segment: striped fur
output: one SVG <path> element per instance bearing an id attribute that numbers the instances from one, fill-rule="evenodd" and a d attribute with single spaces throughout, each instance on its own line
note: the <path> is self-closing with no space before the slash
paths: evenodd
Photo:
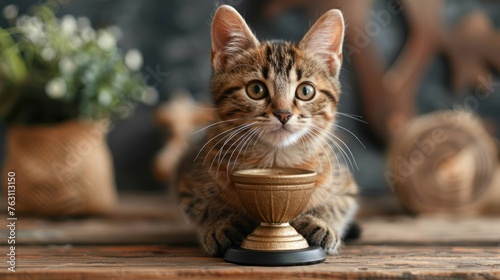
<path id="1" fill-rule="evenodd" d="M 212 28 L 212 56 L 213 74 L 211 89 L 219 121 L 207 129 L 206 135 L 199 145 L 193 145 L 180 172 L 178 187 L 181 206 L 191 221 L 197 223 L 201 245 L 208 254 L 220 257 L 230 245 L 238 245 L 247 234 L 257 225 L 257 221 L 248 216 L 240 205 L 228 175 L 234 170 L 249 168 L 292 167 L 316 170 L 318 174 L 317 186 L 306 211 L 291 223 L 303 235 L 311 245 L 321 245 L 329 254 L 337 252 L 342 237 L 356 210 L 357 186 L 343 165 L 340 154 L 333 152 L 331 141 L 336 137 L 329 132 L 335 120 L 335 115 L 340 95 L 338 76 L 340 70 L 343 29 L 343 20 L 339 11 L 333 10 L 326 13 L 311 29 L 300 44 L 278 41 L 258 42 L 237 12 L 228 6 L 221 6 L 216 13 Z M 269 95 L 259 100 L 250 99 L 246 91 L 246 86 L 253 81 L 261 81 L 266 87 Z M 316 92 L 314 98 L 309 101 L 300 100 L 295 94 L 297 88 L 303 81 L 313 85 Z M 283 125 L 275 115 L 278 112 L 290 112 L 293 116 Z"/>

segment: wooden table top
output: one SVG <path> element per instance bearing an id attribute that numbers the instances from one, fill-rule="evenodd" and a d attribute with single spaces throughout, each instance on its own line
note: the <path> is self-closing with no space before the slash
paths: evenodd
<path id="1" fill-rule="evenodd" d="M 407 279 L 425 277 L 429 279 L 437 277 L 448 277 L 456 279 L 464 279 L 468 277 L 475 279 L 500 279 L 500 247 L 407 246 L 363 245 L 351 245 L 344 247 L 340 255 L 328 257 L 326 261 L 317 265 L 286 267 L 263 267 L 241 266 L 228 263 L 219 258 L 206 257 L 197 247 L 178 247 L 154 245 L 103 245 L 99 246 L 21 246 L 18 251 L 19 256 L 18 269 L 15 273 L 2 272 L 3 276 L 12 276 L 5 279 L 74 279 L 164 279 L 168 278 L 231 279 L 256 279 L 279 278 L 287 279 L 308 278 L 333 278 L 363 279 L 368 277 L 383 278 L 391 278 L 398 277 Z"/>
<path id="2" fill-rule="evenodd" d="M 324 278 L 359 279 L 403 278 L 408 279 L 500 279 L 500 217 L 472 217 L 464 218 L 412 217 L 400 215 L 371 217 L 365 216 L 359 220 L 364 232 L 361 239 L 349 242 L 343 247 L 339 255 L 329 256 L 325 262 L 316 265 L 288 267 L 263 267 L 241 266 L 228 263 L 219 258 L 211 258 L 204 255 L 197 245 L 193 226 L 186 223 L 174 205 L 157 196 L 135 196 L 122 196 L 121 208 L 108 216 L 66 219 L 45 219 L 38 217 L 20 216 L 17 225 L 16 272 L 8 272 L 6 261 L 7 257 L 2 253 L 4 260 L 0 262 L 0 279 L 167 279 L 172 278 L 225 279 L 267 279 Z M 0 239 L 1 252 L 9 251 L 5 239 Z M 2 227 L 0 231 L 1 236 L 6 236 L 7 230 Z"/>

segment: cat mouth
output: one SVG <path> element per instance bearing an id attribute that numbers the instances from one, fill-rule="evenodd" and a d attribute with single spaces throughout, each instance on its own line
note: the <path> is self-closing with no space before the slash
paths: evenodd
<path id="1" fill-rule="evenodd" d="M 293 134 L 293 132 L 286 128 L 282 127 L 271 131 L 270 130 L 270 134 L 274 136 L 281 137 L 286 137 Z"/>
<path id="2" fill-rule="evenodd" d="M 279 133 L 280 133 L 284 131 L 289 131 L 288 129 L 284 127 L 279 127 L 281 128 L 276 129 L 270 132 Z"/>
<path id="3" fill-rule="evenodd" d="M 301 137 L 301 133 L 293 130 L 290 126 L 284 125 L 278 128 L 274 127 L 274 129 L 270 129 L 267 137 L 265 137 L 265 141 L 279 147 L 283 147 L 291 145 L 295 143 Z"/>
<path id="4" fill-rule="evenodd" d="M 296 132 L 292 131 L 289 127 L 283 126 L 282 125 L 279 129 L 270 130 L 268 136 L 263 138 L 264 141 L 269 143 L 274 146 L 279 147 L 286 147 L 294 144 L 300 139 L 301 135 L 301 133 Z"/>
<path id="5" fill-rule="evenodd" d="M 281 125 L 279 128 L 273 129 L 269 132 L 274 133 L 284 133 L 286 132 L 291 133 L 293 132 L 288 125 L 284 124 L 286 125 Z"/>

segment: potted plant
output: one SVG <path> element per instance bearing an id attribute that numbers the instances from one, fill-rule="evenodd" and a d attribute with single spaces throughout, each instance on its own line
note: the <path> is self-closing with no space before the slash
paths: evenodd
<path id="1" fill-rule="evenodd" d="M 124 55 L 116 46 L 116 39 L 111 28 L 94 30 L 88 19 L 65 16 L 59 19 L 48 6 L 37 6 L 32 16 L 11 17 L 12 27 L 0 30 L 0 120 L 7 125 L 6 146 L 7 153 L 3 169 L 3 178 L 10 172 L 16 173 L 16 211 L 48 215 L 76 215 L 100 213 L 113 207 L 117 200 L 111 156 L 106 143 L 106 134 L 113 119 L 125 117 L 148 90 L 142 84 L 142 77 L 138 71 L 143 60 L 138 51 L 133 50 Z"/>

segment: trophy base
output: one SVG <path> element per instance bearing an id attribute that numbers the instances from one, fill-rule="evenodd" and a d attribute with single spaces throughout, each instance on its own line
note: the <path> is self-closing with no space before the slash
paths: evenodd
<path id="1" fill-rule="evenodd" d="M 304 237 L 300 234 L 287 222 L 283 223 L 262 223 L 250 234 L 242 241 L 241 248 L 256 251 L 285 251 L 305 249 L 309 247 L 308 243 Z"/>
<path id="2" fill-rule="evenodd" d="M 225 253 L 224 260 L 233 263 L 242 265 L 265 266 L 282 266 L 303 265 L 307 265 L 319 263 L 325 260 L 326 258 L 325 254 L 322 248 L 318 246 L 314 246 L 297 250 L 265 251 L 251 250 L 238 247 L 230 247 Z"/>

